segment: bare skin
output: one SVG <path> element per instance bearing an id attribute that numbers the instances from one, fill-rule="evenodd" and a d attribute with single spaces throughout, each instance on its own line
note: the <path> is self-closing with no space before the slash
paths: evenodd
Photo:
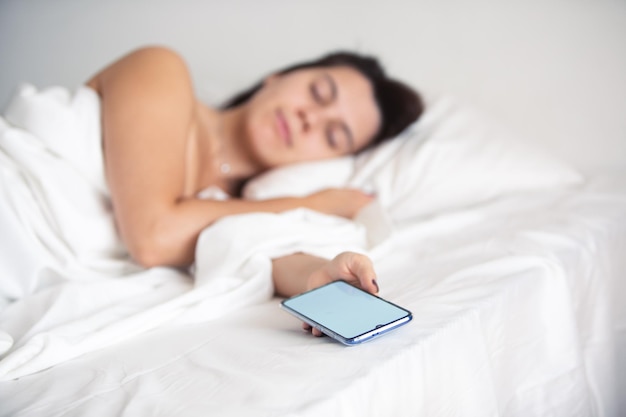
<path id="1" fill-rule="evenodd" d="M 146 267 L 161 265 L 186 266 L 192 263 L 199 233 L 216 220 L 227 215 L 254 212 L 280 212 L 299 207 L 306 207 L 326 213 L 351 218 L 373 198 L 359 190 L 345 189 L 326 190 L 301 198 L 284 198 L 261 201 L 249 201 L 235 198 L 225 201 L 202 200 L 195 197 L 198 192 L 213 184 L 233 194 L 240 181 L 285 164 L 309 160 L 330 158 L 352 153 L 365 146 L 377 130 L 380 118 L 367 81 L 356 71 L 345 67 L 299 71 L 288 76 L 268 76 L 265 87 L 249 103 L 228 111 L 212 109 L 200 102 L 194 95 L 192 81 L 186 64 L 176 53 L 164 48 L 143 48 L 122 58 L 94 76 L 87 84 L 99 94 L 102 102 L 103 142 L 106 175 L 118 229 L 132 257 Z M 226 158 L 231 168 L 228 173 L 220 172 L 221 158 Z"/>
<path id="2" fill-rule="evenodd" d="M 377 294 L 379 290 L 374 269 L 371 260 L 366 256 L 352 252 L 343 252 L 330 261 L 305 254 L 296 254 L 273 260 L 273 280 L 276 293 L 281 296 L 292 296 L 314 288 L 319 287 L 335 280 L 342 279 L 373 294 Z M 314 336 L 322 336 L 321 332 L 303 322 L 303 330 L 311 331 Z"/>

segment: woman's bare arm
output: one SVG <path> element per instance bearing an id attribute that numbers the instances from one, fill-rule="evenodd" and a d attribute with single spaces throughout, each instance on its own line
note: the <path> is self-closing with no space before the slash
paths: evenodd
<path id="1" fill-rule="evenodd" d="M 184 62 L 178 55 L 167 49 L 154 47 L 142 49 L 128 55 L 106 68 L 87 83 L 100 94 L 102 102 L 105 167 L 118 229 L 133 258 L 145 266 L 165 265 L 184 266 L 193 262 L 195 247 L 199 233 L 214 221 L 226 215 L 258 211 L 279 212 L 303 206 L 328 213 L 351 217 L 368 201 L 368 197 L 355 190 L 330 190 L 302 198 L 286 198 L 261 201 L 249 201 L 234 199 L 227 201 L 200 200 L 195 198 L 182 198 L 185 178 L 185 150 L 196 103 L 190 75 Z"/>
<path id="2" fill-rule="evenodd" d="M 104 162 L 118 228 L 132 256 L 141 263 L 148 265 L 159 263 L 152 248 L 162 240 L 164 222 L 176 208 L 184 182 L 184 167 L 185 147 L 193 115 L 194 98 L 191 80 L 184 63 L 174 52 L 161 48 L 146 48 L 130 54 L 109 66 L 90 80 L 88 84 L 100 94 L 102 103 Z"/>

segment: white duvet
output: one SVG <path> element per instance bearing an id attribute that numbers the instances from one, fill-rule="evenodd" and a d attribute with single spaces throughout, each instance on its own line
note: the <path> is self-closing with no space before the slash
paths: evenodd
<path id="1" fill-rule="evenodd" d="M 326 338 L 314 338 L 300 329 L 298 320 L 279 310 L 276 298 L 261 302 L 211 321 L 163 326 L 17 380 L 0 382 L 0 416 L 183 416 L 382 416 L 557 416 L 578 417 L 623 415 L 624 355 L 626 320 L 623 299 L 626 294 L 623 279 L 626 244 L 626 194 L 585 188 L 513 196 L 416 222 L 400 230 L 373 251 L 382 296 L 413 311 L 414 321 L 390 335 L 362 346 L 347 348 Z"/>

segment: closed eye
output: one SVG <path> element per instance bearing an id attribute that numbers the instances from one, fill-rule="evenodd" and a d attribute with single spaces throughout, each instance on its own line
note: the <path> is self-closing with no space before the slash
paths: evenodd
<path id="1" fill-rule="evenodd" d="M 336 151 L 343 153 L 352 153 L 354 149 L 353 141 L 351 133 L 348 127 L 343 123 L 337 122 L 339 123 L 330 123 L 326 130 L 326 137 L 328 144 L 330 148 Z"/>
<path id="2" fill-rule="evenodd" d="M 311 95 L 316 102 L 321 105 L 327 105 L 333 102 L 336 98 L 337 94 L 337 90 L 336 85 L 332 77 L 329 74 L 325 74 L 312 81 L 309 87 Z"/>

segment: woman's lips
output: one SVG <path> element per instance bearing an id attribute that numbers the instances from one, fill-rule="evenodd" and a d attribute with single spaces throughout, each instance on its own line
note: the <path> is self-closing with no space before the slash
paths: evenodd
<path id="1" fill-rule="evenodd" d="M 276 114 L 276 119 L 279 133 L 281 137 L 287 146 L 292 146 L 292 141 L 289 126 L 286 119 L 284 114 L 281 109 L 277 109 Z"/>

